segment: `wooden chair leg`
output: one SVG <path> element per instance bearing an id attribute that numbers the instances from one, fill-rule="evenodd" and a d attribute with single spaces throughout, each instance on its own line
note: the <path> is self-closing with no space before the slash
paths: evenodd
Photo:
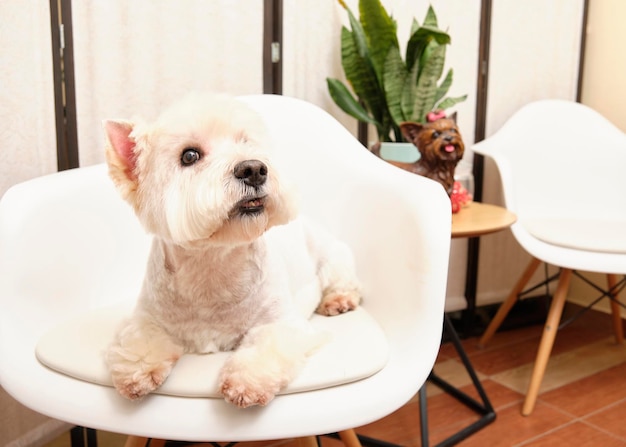
<path id="1" fill-rule="evenodd" d="M 621 305 L 612 299 L 618 299 L 618 296 L 612 294 L 611 307 L 615 337 L 616 343 L 621 344 L 624 342 L 624 337 L 623 324 L 621 316 Z M 617 285 L 617 276 L 614 274 L 607 274 L 607 283 L 610 291 Z"/>
<path id="2" fill-rule="evenodd" d="M 520 277 L 508 296 L 502 304 L 494 317 L 488 326 L 485 332 L 478 342 L 478 346 L 482 348 L 487 344 L 501 325 L 513 306 L 518 301 L 518 297 L 535 272 L 541 261 L 538 259 L 533 257 Z"/>
<path id="3" fill-rule="evenodd" d="M 349 429 L 351 430 L 340 431 L 339 436 L 342 441 L 346 447 L 362 447 L 361 443 L 356 434 L 355 430 Z"/>
<path id="4" fill-rule="evenodd" d="M 319 447 L 318 444 L 317 440 L 315 436 L 310 436 L 308 437 L 299 438 L 298 437 L 297 442 L 298 447 Z"/>
<path id="5" fill-rule="evenodd" d="M 567 295 L 571 278 L 572 270 L 563 268 L 561 271 L 557 288 L 553 297 L 538 350 L 530 381 L 522 411 L 522 415 L 527 416 L 531 414 L 534 409 L 540 386 L 543 379 L 559 325 Z"/>
<path id="6" fill-rule="evenodd" d="M 148 438 L 135 436 L 128 436 L 125 443 L 125 447 L 144 447 L 148 445 Z"/>
<path id="7" fill-rule="evenodd" d="M 128 437 L 125 443 L 125 447 L 147 447 L 149 443 L 151 447 L 164 447 L 166 442 L 165 440 L 146 438 L 147 437 L 132 436 L 128 436 Z"/>

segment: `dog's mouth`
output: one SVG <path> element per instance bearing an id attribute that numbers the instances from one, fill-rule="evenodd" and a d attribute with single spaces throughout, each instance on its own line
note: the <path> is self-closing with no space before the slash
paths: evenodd
<path id="1" fill-rule="evenodd" d="M 451 143 L 447 143 L 442 146 L 439 152 L 442 159 L 449 160 L 454 160 L 458 158 L 460 150 L 460 148 L 457 144 Z"/>
<path id="2" fill-rule="evenodd" d="M 247 198 L 240 201 L 236 204 L 230 214 L 233 215 L 253 215 L 258 214 L 264 211 L 265 205 L 266 196 Z"/>

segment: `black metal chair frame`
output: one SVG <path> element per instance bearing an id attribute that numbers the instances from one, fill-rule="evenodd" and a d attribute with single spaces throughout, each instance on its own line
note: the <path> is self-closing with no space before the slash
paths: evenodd
<path id="1" fill-rule="evenodd" d="M 460 358 L 474 386 L 480 397 L 480 402 L 463 392 L 432 372 L 427 380 L 432 383 L 481 416 L 479 419 L 439 443 L 433 447 L 446 447 L 455 445 L 494 421 L 496 417 L 496 413 L 470 361 L 458 335 L 448 315 L 444 313 L 444 328 Z M 430 447 L 429 435 L 426 384 L 424 384 L 419 392 L 421 443 L 422 447 Z M 361 435 L 358 436 L 364 447 L 402 447 L 395 444 Z"/>

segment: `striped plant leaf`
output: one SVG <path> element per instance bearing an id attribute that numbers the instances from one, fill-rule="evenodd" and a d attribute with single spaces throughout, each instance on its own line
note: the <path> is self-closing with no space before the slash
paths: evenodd
<path id="1" fill-rule="evenodd" d="M 455 98 L 447 97 L 445 98 L 434 107 L 438 109 L 444 110 L 449 108 L 452 107 L 458 103 L 465 101 L 467 99 L 467 95 L 462 95 L 464 96 L 454 97 Z"/>
<path id="2" fill-rule="evenodd" d="M 438 26 L 438 23 L 436 15 L 434 10 L 430 4 L 425 17 L 423 25 L 426 26 L 431 26 L 435 28 L 439 27 Z"/>
<path id="3" fill-rule="evenodd" d="M 394 19 L 389 16 L 379 0 L 360 0 L 359 4 L 360 20 L 366 35 L 372 63 L 382 87 L 382 83 L 384 66 L 390 47 L 400 48 L 397 37 L 397 25 Z"/>
<path id="4" fill-rule="evenodd" d="M 405 58 L 407 67 L 411 68 L 415 62 L 420 59 L 424 51 L 431 41 L 435 41 L 437 44 L 444 45 L 449 44 L 451 39 L 448 33 L 430 26 L 423 26 L 412 32 L 412 33 L 407 45 Z"/>
<path id="5" fill-rule="evenodd" d="M 430 56 L 425 62 L 420 72 L 417 82 L 417 87 L 415 93 L 415 99 L 411 121 L 425 122 L 425 117 L 428 112 L 432 110 L 435 105 L 435 96 L 437 88 L 437 82 L 441 75 L 445 59 L 445 51 L 446 47 L 443 45 L 437 45 L 432 48 Z"/>
<path id="6" fill-rule="evenodd" d="M 337 0 L 348 14 L 350 29 L 341 27 L 341 51 L 342 65 L 348 86 L 337 79 L 327 78 L 327 87 L 332 98 L 344 112 L 360 121 L 376 125 L 379 141 L 386 141 L 393 137 L 398 141 L 402 139 L 399 124 L 407 120 L 424 122 L 427 113 L 435 108 L 446 109 L 466 99 L 467 95 L 452 98 L 447 96 L 453 80 L 453 70 L 449 70 L 442 82 L 446 50 L 451 39 L 448 33 L 438 28 L 437 18 L 433 7 L 429 7 L 422 24 L 413 18 L 404 60 L 399 49 L 396 20 L 384 9 L 380 0 L 359 0 L 359 18 L 355 16 L 344 0 Z"/>
<path id="7" fill-rule="evenodd" d="M 418 74 L 420 70 L 419 63 L 414 63 L 412 68 L 410 69 L 409 74 L 405 79 L 405 83 L 402 94 L 401 103 L 403 117 L 405 121 L 416 121 L 413 111 L 415 106 L 415 98 L 417 87 Z"/>
<path id="8" fill-rule="evenodd" d="M 435 103 L 439 102 L 447 93 L 452 83 L 453 77 L 453 70 L 449 69 L 443 82 L 439 86 L 436 91 L 435 98 Z"/>
<path id="9" fill-rule="evenodd" d="M 342 65 L 347 79 L 358 98 L 365 103 L 366 107 L 370 110 L 373 119 L 382 124 L 386 106 L 384 98 L 384 94 L 378 82 L 370 60 L 360 55 L 358 50 L 354 32 L 350 31 L 344 27 L 342 30 Z"/>
<path id="10" fill-rule="evenodd" d="M 327 84 L 331 97 L 334 101 L 344 112 L 360 121 L 367 122 L 377 126 L 380 124 L 368 115 L 367 111 L 363 107 L 353 96 L 346 86 L 339 80 L 331 78 L 327 78 Z"/>
<path id="11" fill-rule="evenodd" d="M 395 47 L 390 47 L 388 55 L 385 63 L 384 70 L 383 83 L 387 105 L 393 122 L 397 125 L 405 120 L 401 104 L 402 96 L 406 81 L 409 74 L 406 66 L 401 57 L 399 49 Z"/>

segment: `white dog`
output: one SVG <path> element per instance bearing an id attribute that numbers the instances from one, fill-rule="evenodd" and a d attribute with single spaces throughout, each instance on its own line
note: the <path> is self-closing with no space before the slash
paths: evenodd
<path id="1" fill-rule="evenodd" d="M 265 405 L 293 379 L 309 354 L 324 342 L 326 337 L 312 329 L 308 321 L 313 312 L 332 315 L 355 309 L 360 299 L 360 289 L 349 248 L 302 219 L 297 218 L 291 189 L 286 187 L 271 158 L 270 141 L 261 117 L 235 98 L 196 93 L 164 112 L 152 125 L 112 119 L 104 123 L 108 141 L 106 152 L 110 175 L 122 195 L 133 207 L 140 221 L 154 237 L 142 290 L 132 317 L 121 325 L 106 355 L 114 385 L 121 394 L 130 399 L 137 399 L 156 389 L 166 380 L 177 360 L 184 354 L 234 350 L 221 371 L 220 390 L 226 400 L 238 406 Z"/>

